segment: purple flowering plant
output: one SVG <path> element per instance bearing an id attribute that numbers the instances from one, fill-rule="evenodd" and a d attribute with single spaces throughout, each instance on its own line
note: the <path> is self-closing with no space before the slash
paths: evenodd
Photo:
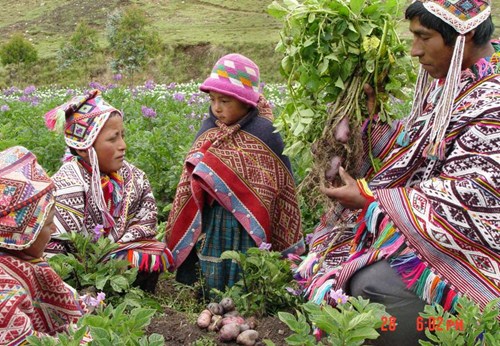
<path id="1" fill-rule="evenodd" d="M 141 111 L 144 117 L 147 118 L 156 118 L 157 114 L 155 110 L 146 106 L 141 106 Z"/>

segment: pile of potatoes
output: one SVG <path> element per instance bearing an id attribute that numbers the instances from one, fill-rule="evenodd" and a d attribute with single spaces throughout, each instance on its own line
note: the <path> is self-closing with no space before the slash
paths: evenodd
<path id="1" fill-rule="evenodd" d="M 202 311 L 197 320 L 198 327 L 212 331 L 218 332 L 220 341 L 227 342 L 236 340 L 237 343 L 242 345 L 251 346 L 255 345 L 259 337 L 258 331 L 254 330 L 256 326 L 255 319 L 251 318 L 245 320 L 235 309 L 234 301 L 230 298 L 224 298 L 218 303 L 212 302 L 208 304 L 206 309 Z"/>

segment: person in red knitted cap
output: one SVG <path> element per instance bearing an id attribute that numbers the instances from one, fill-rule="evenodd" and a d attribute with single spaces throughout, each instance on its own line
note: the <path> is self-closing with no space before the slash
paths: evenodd
<path id="1" fill-rule="evenodd" d="M 459 296 L 466 295 L 482 308 L 489 302 L 500 296 L 500 233 L 500 154 L 500 43 L 490 40 L 495 29 L 491 20 L 491 0 L 416 0 L 404 12 L 414 39 L 410 51 L 420 64 L 412 111 L 407 118 L 390 126 L 374 122 L 371 128 L 371 141 L 382 164 L 379 171 L 365 170 L 357 180 L 340 170 L 344 185 L 337 187 L 324 187 L 322 192 L 339 203 L 340 208 L 325 215 L 313 235 L 311 252 L 297 273 L 308 298 L 317 302 L 331 299 L 330 293 L 342 288 L 350 295 L 360 296 L 385 305 L 387 312 L 393 317 L 391 329 L 387 324 L 376 345 L 418 345 L 418 339 L 426 336 L 418 319 L 426 304 L 439 303 L 446 311 L 455 312 Z M 370 102 L 374 99 L 373 88 L 365 87 Z M 356 224 L 344 233 L 345 225 Z"/>
<path id="2" fill-rule="evenodd" d="M 175 260 L 178 281 L 192 285 L 198 278 L 194 263 L 199 262 L 202 277 L 207 289 L 215 288 L 222 290 L 233 285 L 239 278 L 239 269 L 237 264 L 229 260 L 220 260 L 220 254 L 227 250 L 246 252 L 248 248 L 272 243 L 272 250 L 299 254 L 304 251 L 300 214 L 290 162 L 283 154 L 283 141 L 273 126 L 271 108 L 259 92 L 259 69 L 253 61 L 239 54 L 228 54 L 217 61 L 210 75 L 200 86 L 200 90 L 209 94 L 210 100 L 209 116 L 203 123 L 187 156 L 166 227 L 167 241 Z"/>
<path id="3" fill-rule="evenodd" d="M 172 268 L 172 255 L 164 243 L 155 239 L 157 232 L 157 207 L 149 182 L 145 173 L 125 160 L 126 144 L 124 138 L 123 114 L 104 100 L 98 90 L 93 90 L 85 94 L 74 97 L 68 102 L 48 112 L 45 116 L 47 128 L 64 133 L 65 141 L 69 149 L 62 166 L 52 177 L 57 188 L 55 222 L 57 230 L 48 248 L 48 252 L 55 253 L 67 250 L 64 242 L 58 239 L 59 234 L 70 232 L 78 232 L 92 236 L 98 231 L 121 246 L 107 256 L 126 259 L 139 270 L 136 282 L 142 289 L 152 292 L 155 288 L 159 273 Z"/>
<path id="4" fill-rule="evenodd" d="M 23 147 L 17 146 L 0 152 L 0 345 L 17 345 L 24 344 L 28 336 L 45 336 L 67 331 L 71 323 L 75 324 L 87 311 L 87 307 L 75 291 L 63 281 L 42 257 L 46 245 L 55 229 L 54 219 L 55 187 L 48 175 L 38 163 L 34 154 Z"/>

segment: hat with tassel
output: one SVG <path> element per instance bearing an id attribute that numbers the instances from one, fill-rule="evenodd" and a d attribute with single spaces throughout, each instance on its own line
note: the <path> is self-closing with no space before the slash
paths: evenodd
<path id="1" fill-rule="evenodd" d="M 454 100 L 458 96 L 465 42 L 465 34 L 474 29 L 490 17 L 491 11 L 490 0 L 414 0 L 421 3 L 429 12 L 442 20 L 456 30 L 459 34 L 456 40 L 452 57 L 441 95 L 433 111 L 434 121 L 429 140 L 429 144 L 424 150 L 424 156 L 430 159 L 444 159 L 445 149 L 445 134 L 451 118 Z M 411 112 L 402 135 L 398 139 L 398 143 L 403 146 L 409 144 L 407 135 L 414 122 L 421 114 L 425 94 L 424 89 L 428 80 L 428 73 L 420 66 L 419 74 L 416 83 L 414 100 Z"/>
<path id="2" fill-rule="evenodd" d="M 68 147 L 78 150 L 87 150 L 89 155 L 89 159 L 92 170 L 91 187 L 91 192 L 97 204 L 103 215 L 103 227 L 110 228 L 114 226 L 114 220 L 105 204 L 100 181 L 100 173 L 97 155 L 93 147 L 94 142 L 112 113 L 116 113 L 123 118 L 122 112 L 121 112 L 104 101 L 99 90 L 92 90 L 84 94 L 73 97 L 70 101 L 63 104 L 50 111 L 45 114 L 45 124 L 51 130 L 64 133 L 66 143 Z"/>

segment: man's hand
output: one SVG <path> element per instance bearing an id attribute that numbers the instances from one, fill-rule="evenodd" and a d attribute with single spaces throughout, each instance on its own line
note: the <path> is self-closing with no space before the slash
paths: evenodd
<path id="1" fill-rule="evenodd" d="M 350 176 L 344 169 L 343 167 L 340 167 L 339 174 L 344 185 L 339 187 L 327 187 L 321 186 L 320 191 L 329 197 L 336 200 L 344 207 L 353 210 L 365 208 L 364 207 L 367 202 L 367 199 L 362 195 L 359 189 L 355 179 Z"/>

